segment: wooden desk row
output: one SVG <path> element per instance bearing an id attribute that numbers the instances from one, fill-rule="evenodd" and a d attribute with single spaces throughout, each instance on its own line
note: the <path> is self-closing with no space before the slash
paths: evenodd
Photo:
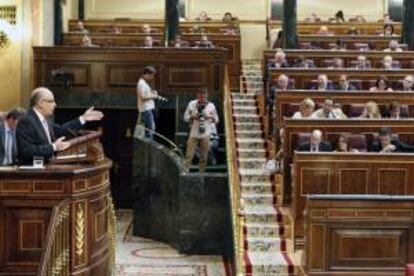
<path id="1" fill-rule="evenodd" d="M 393 101 L 397 101 L 402 105 L 407 105 L 409 109 L 409 117 L 414 117 L 414 92 L 391 92 L 387 93 L 379 92 L 355 91 L 349 91 L 345 92 L 341 91 L 331 91 L 327 92 L 304 90 L 291 90 L 287 91 L 281 91 L 277 92 L 275 101 L 274 102 L 274 110 L 276 119 L 275 123 L 276 130 L 283 126 L 284 119 L 292 116 L 294 112 L 298 110 L 301 102 L 306 98 L 311 98 L 315 103 L 320 105 L 328 98 L 332 98 L 336 104 L 340 104 L 344 112 L 347 113 L 351 104 L 364 104 L 370 100 L 374 101 L 382 107 L 386 106 Z"/>
<path id="2" fill-rule="evenodd" d="M 239 78 L 241 66 L 241 40 L 239 35 L 230 35 L 208 34 L 209 38 L 213 43 L 215 47 L 221 47 L 227 49 L 227 58 L 229 69 L 230 80 L 232 89 L 237 90 L 239 86 Z M 93 44 L 101 45 L 105 47 L 142 47 L 146 34 L 116 34 L 94 33 L 90 35 Z M 63 37 L 63 44 L 66 45 L 77 46 L 81 45 L 82 37 L 84 35 L 77 33 L 65 33 Z M 200 40 L 200 34 L 187 34 L 182 36 L 183 40 L 188 41 L 191 45 L 195 45 L 196 41 Z M 193 53 L 198 50 L 193 50 L 186 48 L 180 51 L 188 51 L 188 58 L 194 58 Z M 163 36 L 154 34 L 153 39 L 156 40 L 161 41 Z"/>
<path id="3" fill-rule="evenodd" d="M 396 81 L 403 80 L 405 76 L 414 74 L 414 69 L 394 69 L 390 70 L 368 69 L 362 70 L 346 68 L 342 69 L 316 68 L 310 68 L 306 69 L 302 68 L 281 68 L 277 69 L 270 69 L 268 72 L 268 79 L 276 79 L 281 74 L 285 74 L 290 78 L 294 79 L 294 89 L 308 89 L 312 83 L 313 80 L 316 80 L 319 74 L 326 74 L 329 80 L 337 81 L 340 75 L 344 74 L 348 75 L 348 78 L 352 80 L 357 80 L 361 81 L 361 89 L 368 90 L 372 86 L 372 82 L 376 80 L 380 76 L 386 76 L 389 81 Z"/>
<path id="4" fill-rule="evenodd" d="M 321 26 L 327 26 L 329 31 L 339 35 L 345 35 L 351 28 L 355 28 L 361 30 L 361 34 L 368 35 L 373 35 L 384 32 L 383 31 L 384 22 L 346 22 L 342 23 L 324 22 L 319 22 L 313 23 L 300 21 L 297 25 L 297 34 L 316 34 L 319 30 Z M 267 28 L 270 33 L 274 29 L 281 28 L 282 24 L 280 21 L 267 20 Z M 394 34 L 401 34 L 402 30 L 402 24 L 399 22 L 390 23 L 394 28 Z"/>
<path id="5" fill-rule="evenodd" d="M 56 93 L 62 92 L 77 95 L 90 95 L 94 93 L 102 94 L 107 93 L 115 94 L 120 93 L 130 93 L 135 96 L 137 82 L 142 73 L 145 66 L 152 64 L 158 70 L 154 82 L 154 86 L 161 94 L 194 93 L 199 87 L 206 87 L 212 97 L 219 97 L 223 95 L 225 65 L 227 58 L 227 51 L 221 48 L 209 49 L 156 48 L 109 48 L 99 47 L 95 48 L 85 47 L 69 47 L 59 46 L 57 47 L 34 47 L 34 81 L 37 86 L 46 86 L 50 88 Z M 54 76 L 58 70 L 67 75 L 70 81 L 66 84 Z"/>
<path id="6" fill-rule="evenodd" d="M 148 19 L 142 20 L 118 20 L 96 19 L 89 19 L 83 21 L 85 28 L 91 33 L 97 33 L 107 32 L 115 27 L 121 28 L 123 33 L 139 33 L 144 24 L 149 24 L 151 28 L 158 30 L 163 31 L 164 27 L 164 20 L 152 20 Z M 186 22 L 181 22 L 179 27 L 181 33 L 188 33 L 193 31 L 194 27 L 199 28 L 202 32 L 209 33 L 223 33 L 223 29 L 224 29 L 230 25 L 221 21 L 209 21 L 205 22 L 193 21 L 184 21 Z M 77 20 L 70 20 L 68 24 L 70 31 L 76 28 Z M 239 28 L 239 21 L 233 21 L 232 24 L 238 31 Z"/>
<path id="7" fill-rule="evenodd" d="M 284 133 L 283 131 L 284 170 L 285 200 L 289 203 L 291 196 L 291 172 L 289 169 L 293 159 L 294 151 L 297 145 L 298 137 L 301 134 L 311 133 L 312 130 L 317 129 L 322 131 L 325 139 L 335 145 L 338 137 L 341 133 L 358 134 L 363 134 L 367 136 L 367 141 L 368 143 L 372 142 L 374 135 L 376 135 L 381 127 L 389 127 L 392 132 L 399 135 L 400 140 L 414 144 L 414 119 L 394 120 L 396 119 L 381 119 L 377 120 L 371 119 L 338 119 L 334 120 L 330 119 L 311 120 L 286 118 L 283 123 Z"/>
<path id="8" fill-rule="evenodd" d="M 352 275 L 356 276 L 369 275 L 387 276 L 396 275 L 404 275 L 404 268 L 406 264 L 414 263 L 414 196 L 406 196 L 347 195 L 332 194 L 334 195 L 313 195 L 308 197 L 306 212 L 306 261 L 305 270 L 308 275 L 322 275 L 326 276 L 341 275 Z M 319 155 L 314 155 L 317 161 L 325 157 Z M 381 171 L 382 176 L 393 171 Z M 357 173 L 363 174 L 368 171 L 362 170 Z M 344 169 L 344 173 L 350 172 Z"/>
<path id="9" fill-rule="evenodd" d="M 370 61 L 373 68 L 381 68 L 384 56 L 388 55 L 392 57 L 394 61 L 399 61 L 401 68 L 413 68 L 414 56 L 414 51 L 394 52 L 372 51 L 363 51 L 363 52 L 355 50 L 340 51 L 324 50 L 284 50 L 289 65 L 293 67 L 293 66 L 300 56 L 302 56 L 308 60 L 313 60 L 316 67 L 326 67 L 325 60 L 331 60 L 335 58 L 343 59 L 345 67 L 356 67 L 351 62 L 357 60 L 358 55 L 364 55 L 368 61 Z M 263 66 L 266 66 L 270 60 L 274 58 L 275 50 L 265 50 L 263 56 Z"/>
<path id="10" fill-rule="evenodd" d="M 388 48 L 389 42 L 391 40 L 399 40 L 399 37 L 395 36 L 391 37 L 385 37 L 374 35 L 307 35 L 303 34 L 298 36 L 298 47 L 305 48 L 314 47 L 318 47 L 324 49 L 331 49 L 333 44 L 340 40 L 345 44 L 347 49 L 356 49 L 356 44 L 366 44 L 371 43 L 375 46 L 376 50 L 382 50 Z"/>
<path id="11" fill-rule="evenodd" d="M 414 154 L 404 154 L 396 153 L 390 154 L 368 153 L 316 153 L 296 152 L 293 161 L 293 198 L 292 202 L 295 230 L 295 237 L 300 245 L 300 240 L 304 235 L 304 213 L 306 202 L 306 196 L 309 194 L 355 194 L 400 195 L 414 195 Z"/>

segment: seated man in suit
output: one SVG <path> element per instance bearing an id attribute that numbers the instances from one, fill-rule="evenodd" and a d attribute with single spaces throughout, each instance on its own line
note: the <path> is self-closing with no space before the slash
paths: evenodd
<path id="1" fill-rule="evenodd" d="M 268 62 L 268 68 L 288 68 L 289 66 L 289 65 L 286 59 L 286 55 L 284 51 L 280 49 L 275 53 L 275 54 L 273 59 Z"/>
<path id="2" fill-rule="evenodd" d="M 322 141 L 322 135 L 323 137 L 322 131 L 321 131 L 317 129 L 313 130 L 310 137 L 310 141 L 302 144 L 298 146 L 297 151 L 316 152 L 330 152 L 332 151 L 332 147 L 330 143 Z"/>
<path id="3" fill-rule="evenodd" d="M 338 85 L 336 88 L 336 90 L 341 91 L 353 91 L 357 90 L 356 87 L 349 83 L 348 76 L 346 74 L 342 74 L 339 76 Z"/>
<path id="4" fill-rule="evenodd" d="M 214 46 L 212 42 L 212 41 L 209 40 L 208 36 L 203 34 L 201 37 L 200 41 L 198 43 L 197 47 L 200 48 L 214 48 Z"/>
<path id="5" fill-rule="evenodd" d="M 397 138 L 393 138 L 391 129 L 386 127 L 384 127 L 379 130 L 379 142 L 373 142 L 369 150 L 369 151 L 374 152 L 384 153 L 401 152 L 414 152 L 414 146 L 408 145 L 398 140 Z"/>
<path id="6" fill-rule="evenodd" d="M 18 121 L 25 115 L 25 111 L 22 109 L 13 109 L 6 114 L 4 122 L 0 122 L 0 166 L 7 166 L 15 164 L 17 157 L 16 136 L 16 132 L 15 132 Z"/>
<path id="7" fill-rule="evenodd" d="M 403 83 L 402 87 L 402 91 L 408 92 L 412 92 L 414 89 L 414 77 L 411 75 L 407 75 L 404 79 L 402 83 Z"/>
<path id="8" fill-rule="evenodd" d="M 20 120 L 17 126 L 16 133 L 17 147 L 19 163 L 24 164 L 32 164 L 33 157 L 43 157 L 46 162 L 53 157 L 54 153 L 67 149 L 71 144 L 65 141 L 65 135 L 71 135 L 74 130 L 78 130 L 87 122 L 101 120 L 104 114 L 99 111 L 95 111 L 93 107 L 89 108 L 83 115 L 76 119 L 64 124 L 61 126 L 53 123 L 50 119 L 54 112 L 56 105 L 53 93 L 48 89 L 44 87 L 40 87 L 35 89 L 32 93 L 30 101 L 31 108 L 25 117 Z"/>
<path id="9" fill-rule="evenodd" d="M 329 98 L 324 101 L 323 107 L 317 110 L 311 115 L 311 119 L 346 119 L 347 117 L 343 112 L 341 108 L 337 107 L 336 108 L 333 101 L 334 100 Z"/>
<path id="10" fill-rule="evenodd" d="M 334 88 L 331 82 L 329 82 L 329 80 L 326 74 L 319 74 L 317 78 L 317 84 L 313 85 L 310 89 L 311 90 L 325 91 L 330 90 L 334 90 Z"/>

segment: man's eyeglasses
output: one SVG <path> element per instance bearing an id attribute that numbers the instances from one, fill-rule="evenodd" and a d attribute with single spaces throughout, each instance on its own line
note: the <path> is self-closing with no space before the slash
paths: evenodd
<path id="1" fill-rule="evenodd" d="M 55 100 L 52 100 L 44 99 L 45 102 L 51 103 L 55 103 Z"/>

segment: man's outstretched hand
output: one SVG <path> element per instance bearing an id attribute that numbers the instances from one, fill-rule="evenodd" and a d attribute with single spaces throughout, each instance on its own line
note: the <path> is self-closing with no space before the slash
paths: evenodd
<path id="1" fill-rule="evenodd" d="M 102 119 L 104 115 L 103 114 L 101 111 L 95 110 L 94 111 L 94 107 L 90 107 L 89 109 L 85 111 L 85 113 L 81 116 L 85 122 L 94 121 L 98 121 Z"/>

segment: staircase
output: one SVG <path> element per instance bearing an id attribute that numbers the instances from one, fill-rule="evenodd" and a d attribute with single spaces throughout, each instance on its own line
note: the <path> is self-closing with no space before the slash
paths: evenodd
<path id="1" fill-rule="evenodd" d="M 243 60 L 242 63 L 241 89 L 242 93 L 248 93 L 259 94 L 263 92 L 263 77 L 261 61 L 259 60 Z"/>
<path id="2" fill-rule="evenodd" d="M 302 275 L 300 268 L 298 258 L 294 256 L 292 220 L 287 208 L 282 207 L 283 195 L 283 185 L 281 175 L 266 175 L 261 168 L 269 156 L 267 143 L 264 136 L 262 119 L 259 115 L 258 109 L 257 94 L 262 92 L 256 74 L 254 77 L 252 72 L 258 70 L 257 64 L 243 64 L 243 69 L 246 69 L 244 77 L 246 81 L 247 93 L 232 93 L 231 102 L 233 129 L 235 135 L 235 143 L 237 166 L 240 182 L 240 210 L 242 222 L 243 245 L 241 245 L 243 252 L 243 260 L 239 261 L 242 271 L 238 271 L 240 275 L 276 275 L 280 276 L 291 275 Z"/>

